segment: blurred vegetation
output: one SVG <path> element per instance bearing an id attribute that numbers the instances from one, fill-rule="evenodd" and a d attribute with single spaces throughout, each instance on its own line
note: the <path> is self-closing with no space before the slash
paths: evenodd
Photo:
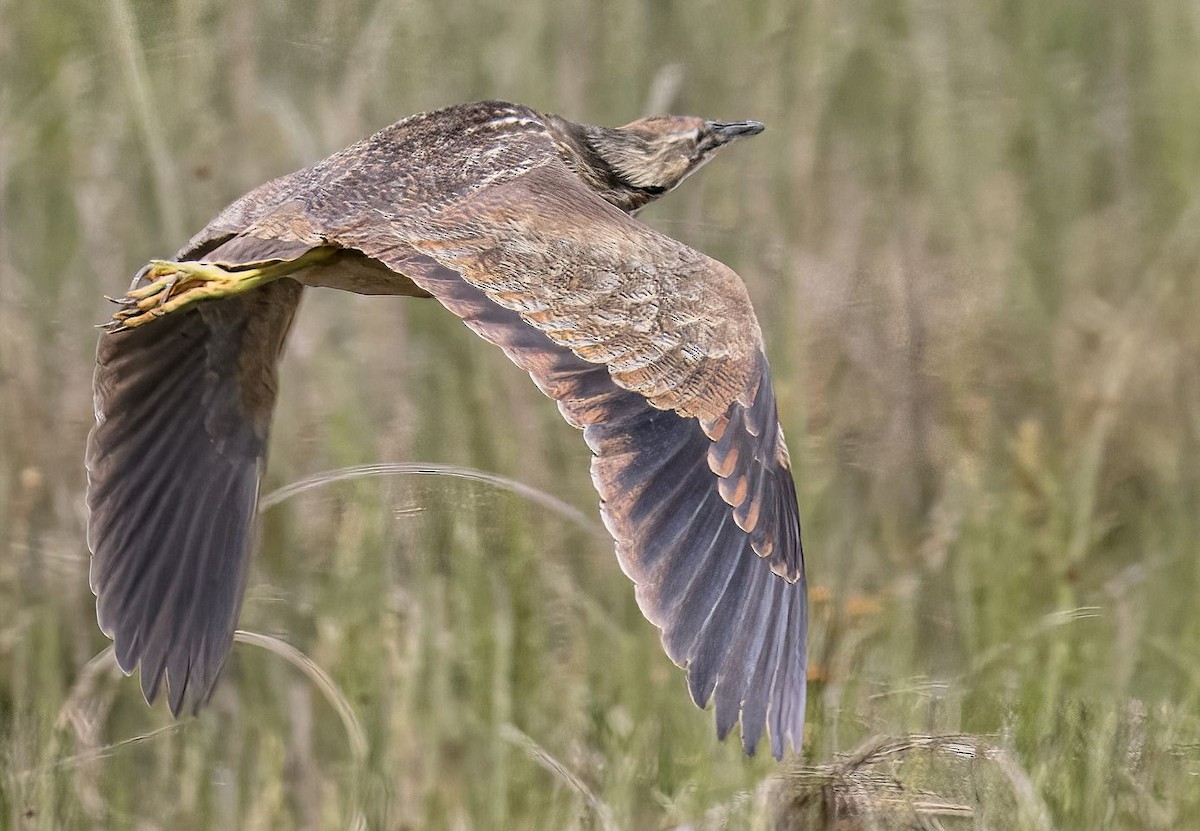
<path id="1" fill-rule="evenodd" d="M 1200 825 L 1200 283 L 1200 17 L 1193 2 L 982 0 L 500 2 L 0 0 L 0 827 L 210 828 L 500 828 L 813 827 L 838 818 L 846 828 L 1180 828 Z M 111 671 L 87 586 L 82 454 L 89 423 L 94 322 L 145 259 L 169 254 L 234 196 L 416 110 L 485 97 L 506 98 L 594 123 L 622 123 L 651 110 L 764 120 L 770 129 L 706 169 L 643 219 L 734 266 L 757 301 L 797 474 L 813 598 L 809 725 L 804 757 L 779 766 L 719 743 L 638 611 L 600 526 L 480 482 L 424 477 L 357 478 L 312 489 L 267 511 L 242 626 L 288 642 L 315 662 L 307 675 L 282 648 L 239 644 L 209 711 L 177 724 Z M 550 493 L 594 518 L 585 446 L 522 374 L 433 303 L 311 292 L 289 348 L 266 491 L 325 469 L 381 460 L 423 460 L 490 470 Z"/>

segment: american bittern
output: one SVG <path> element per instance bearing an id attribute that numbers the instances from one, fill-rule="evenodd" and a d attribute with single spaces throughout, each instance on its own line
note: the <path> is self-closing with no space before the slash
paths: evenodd
<path id="1" fill-rule="evenodd" d="M 327 286 L 361 293 L 433 297 L 532 376 L 588 444 L 603 517 L 645 616 L 660 629 L 666 654 L 686 669 L 690 694 L 702 708 L 713 698 L 721 738 L 741 719 L 744 749 L 752 754 L 766 725 L 775 756 L 801 744 L 805 705 L 806 595 L 796 495 L 758 324 L 742 281 L 726 266 L 634 220 L 631 214 L 674 187 L 730 141 L 762 131 L 759 122 L 722 123 L 687 117 L 648 117 L 619 128 L 583 126 L 518 105 L 488 101 L 412 116 L 306 169 L 269 182 L 232 203 L 170 261 L 153 261 L 139 273 L 99 344 L 95 382 L 96 425 L 88 442 L 91 572 L 101 630 L 114 639 L 119 665 L 129 674 L 140 663 L 142 691 L 151 702 L 165 677 L 172 713 L 206 702 L 228 654 L 245 587 L 256 502 L 277 386 L 277 362 L 304 286 Z"/>

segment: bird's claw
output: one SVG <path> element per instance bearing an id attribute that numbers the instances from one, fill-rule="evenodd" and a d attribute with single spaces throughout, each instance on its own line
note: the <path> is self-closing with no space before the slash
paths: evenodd
<path id="1" fill-rule="evenodd" d="M 131 327 L 125 325 L 124 321 L 115 319 L 104 323 L 93 325 L 97 328 L 111 334 L 130 331 Z"/>

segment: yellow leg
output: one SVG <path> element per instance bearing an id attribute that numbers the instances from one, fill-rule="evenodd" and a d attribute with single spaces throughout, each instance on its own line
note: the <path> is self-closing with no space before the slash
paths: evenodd
<path id="1" fill-rule="evenodd" d="M 191 306 L 199 302 L 227 298 L 248 291 L 307 267 L 328 261 L 339 251 L 336 247 L 325 246 L 312 249 L 292 260 L 271 260 L 234 265 L 229 267 L 200 261 L 173 261 L 153 260 L 135 277 L 134 286 L 122 298 L 106 298 L 124 307 L 113 315 L 112 320 L 100 326 L 110 332 L 120 332 L 141 326 L 163 316 Z"/>

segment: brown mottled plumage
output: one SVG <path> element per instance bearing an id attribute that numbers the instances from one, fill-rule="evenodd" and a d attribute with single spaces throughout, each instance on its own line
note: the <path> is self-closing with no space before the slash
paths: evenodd
<path id="1" fill-rule="evenodd" d="M 586 438 L 603 517 L 647 619 L 662 629 L 665 650 L 688 674 L 689 690 L 700 707 L 714 698 L 720 737 L 741 718 L 744 747 L 752 754 L 765 725 L 776 756 L 801 742 L 805 706 L 806 598 L 796 497 L 757 321 L 742 282 L 731 269 L 631 218 L 630 214 L 677 185 L 728 141 L 762 131 L 756 121 L 727 124 L 675 117 L 643 119 L 621 128 L 582 126 L 517 105 L 484 101 L 410 117 L 312 166 L 266 184 L 233 203 L 179 252 L 176 263 L 153 263 L 141 272 L 99 345 L 95 385 L 97 423 L 88 443 L 91 571 L 101 629 L 114 638 L 118 660 L 128 673 L 140 664 L 146 699 L 153 700 L 166 676 L 172 712 L 205 703 L 227 656 L 244 589 L 258 486 L 275 398 L 277 361 L 304 285 L 435 298 L 524 369 Z"/>

